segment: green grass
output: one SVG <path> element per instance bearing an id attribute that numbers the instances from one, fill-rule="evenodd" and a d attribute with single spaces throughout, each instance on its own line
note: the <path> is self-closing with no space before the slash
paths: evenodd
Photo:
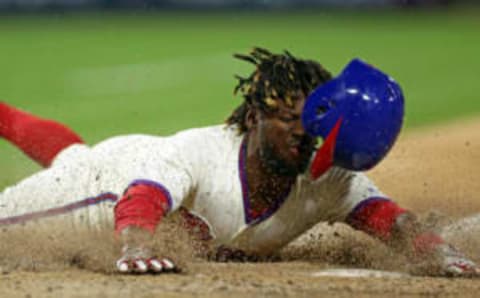
<path id="1" fill-rule="evenodd" d="M 80 133 L 89 144 L 113 135 L 137 132 L 157 134 L 167 134 L 186 127 L 208 125 L 221 122 L 241 100 L 232 96 L 234 73 L 246 74 L 252 70 L 248 65 L 230 58 L 233 52 L 245 52 L 254 45 L 264 46 L 276 51 L 287 49 L 298 56 L 317 59 L 336 75 L 352 57 L 360 57 L 388 72 L 403 86 L 407 102 L 406 128 L 474 115 L 480 113 L 480 57 L 480 11 L 460 11 L 445 12 L 366 12 L 361 14 L 321 11 L 298 13 L 211 13 L 207 14 L 179 13 L 53 15 L 33 16 L 0 16 L 0 98 L 31 112 L 64 122 Z M 38 168 L 4 142 L 0 142 L 1 185 L 8 184 Z"/>

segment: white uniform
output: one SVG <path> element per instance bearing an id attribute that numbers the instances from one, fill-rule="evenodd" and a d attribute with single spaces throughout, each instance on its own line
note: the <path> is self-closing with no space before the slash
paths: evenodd
<path id="1" fill-rule="evenodd" d="M 319 221 L 343 221 L 358 203 L 370 197 L 384 196 L 363 173 L 355 173 L 334 167 L 314 182 L 306 175 L 299 176 L 288 194 L 279 199 L 282 203 L 258 218 L 252 218 L 248 214 L 248 191 L 245 170 L 245 154 L 242 135 L 237 134 L 236 127 L 223 125 L 209 127 L 186 130 L 169 137 L 137 135 L 122 136 L 109 139 L 91 148 L 85 145 L 74 145 L 62 151 L 56 158 L 51 167 L 40 172 L 3 191 L 0 195 L 0 226 L 22 223 L 46 223 L 53 218 L 75 228 L 95 228 L 113 224 L 113 207 L 131 182 L 140 181 L 158 186 L 168 193 L 172 212 L 182 206 L 205 221 L 217 243 L 260 253 L 270 252 L 286 244 Z"/>

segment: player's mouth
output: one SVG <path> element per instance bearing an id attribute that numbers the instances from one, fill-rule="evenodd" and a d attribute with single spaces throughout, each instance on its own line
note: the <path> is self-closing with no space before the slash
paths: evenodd
<path id="1" fill-rule="evenodd" d="M 299 157 L 301 153 L 301 149 L 299 145 L 292 145 L 294 146 L 290 146 L 289 149 L 290 154 L 294 157 L 297 158 Z"/>
<path id="2" fill-rule="evenodd" d="M 291 141 L 289 144 L 289 151 L 292 157 L 296 159 L 298 159 L 309 158 L 313 151 L 314 147 L 314 140 L 305 138 L 304 139 L 296 141 Z"/>

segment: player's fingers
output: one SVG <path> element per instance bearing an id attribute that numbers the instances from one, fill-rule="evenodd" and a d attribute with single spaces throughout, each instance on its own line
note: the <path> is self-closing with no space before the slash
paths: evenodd
<path id="1" fill-rule="evenodd" d="M 149 270 L 155 273 L 159 273 L 163 271 L 164 268 L 160 260 L 159 260 L 155 258 L 151 258 L 147 260 L 147 263 Z"/>
<path id="2" fill-rule="evenodd" d="M 478 276 L 478 275 L 480 271 L 479 269 L 473 262 L 460 260 L 447 266 L 447 270 L 451 275 L 458 276 L 462 276 L 469 277 Z"/>
<path id="3" fill-rule="evenodd" d="M 146 260 L 139 258 L 133 260 L 129 259 L 122 258 L 116 262 L 116 267 L 119 273 L 145 273 L 149 272 L 153 273 L 172 272 L 179 272 L 178 268 L 173 261 L 167 258 L 157 259 L 159 258 L 151 258 Z"/>
<path id="4" fill-rule="evenodd" d="M 169 272 L 174 272 L 178 270 L 177 266 L 175 265 L 173 261 L 167 258 L 163 258 L 162 260 L 161 258 L 161 262 L 164 269 L 164 271 Z"/>
<path id="5" fill-rule="evenodd" d="M 446 269 L 447 273 L 454 276 L 458 276 L 462 275 L 465 271 L 465 270 L 457 266 L 452 264 L 453 265 L 449 265 Z"/>
<path id="6" fill-rule="evenodd" d="M 154 273 L 158 273 L 165 272 L 165 273 L 172 272 L 179 272 L 178 268 L 174 263 L 173 261 L 167 258 L 157 259 L 159 258 L 151 258 L 146 261 L 148 268 L 149 271 Z"/>
<path id="7" fill-rule="evenodd" d="M 142 259 L 136 259 L 132 261 L 133 270 L 134 272 L 143 273 L 147 272 L 149 268 L 148 267 L 146 261 Z"/>
<path id="8" fill-rule="evenodd" d="M 129 263 L 128 261 L 124 259 L 121 259 L 116 262 L 116 266 L 117 270 L 121 273 L 126 273 L 130 272 L 130 268 Z"/>

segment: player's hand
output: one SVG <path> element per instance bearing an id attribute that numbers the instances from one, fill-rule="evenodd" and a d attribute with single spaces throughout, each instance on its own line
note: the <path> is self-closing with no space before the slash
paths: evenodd
<path id="1" fill-rule="evenodd" d="M 138 247 L 134 248 L 125 246 L 122 250 L 122 257 L 116 262 L 116 266 L 117 270 L 121 273 L 157 273 L 178 272 L 178 268 L 173 262 L 173 261 L 167 258 L 158 258 L 152 255 L 149 249 Z"/>
<path id="2" fill-rule="evenodd" d="M 116 269 L 121 273 L 156 273 L 179 272 L 178 268 L 172 260 L 168 258 L 159 258 L 154 255 L 149 247 L 149 243 L 151 242 L 151 236 L 149 232 L 143 229 L 135 227 L 128 227 L 121 231 L 122 240 L 124 244 L 122 250 L 122 256 L 116 261 Z"/>
<path id="3" fill-rule="evenodd" d="M 436 248 L 436 252 L 438 256 L 440 264 L 442 270 L 444 275 L 448 276 L 459 277 L 480 277 L 480 269 L 477 264 L 468 258 L 456 249 L 451 245 L 445 243 L 440 245 Z"/>
<path id="4" fill-rule="evenodd" d="M 477 264 L 467 257 L 453 246 L 444 241 L 441 237 L 433 233 L 424 233 L 417 236 L 414 242 L 415 253 L 417 261 L 416 262 L 416 269 L 421 275 L 425 274 L 452 277 L 480 277 L 480 269 Z"/>

